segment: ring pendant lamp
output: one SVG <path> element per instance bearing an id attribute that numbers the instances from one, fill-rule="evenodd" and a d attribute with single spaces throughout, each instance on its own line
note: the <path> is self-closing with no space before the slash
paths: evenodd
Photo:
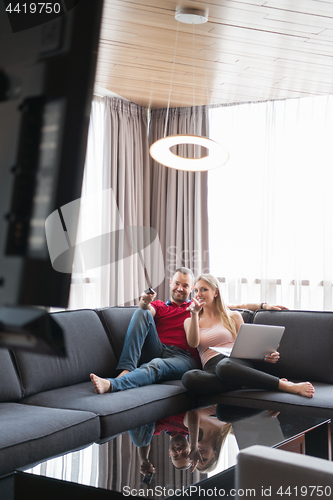
<path id="1" fill-rule="evenodd" d="M 221 144 L 206 137 L 200 136 L 193 134 L 166 136 L 172 86 L 175 60 L 176 56 L 178 36 L 178 23 L 174 57 L 173 62 L 168 104 L 165 124 L 164 137 L 153 143 L 150 148 L 150 154 L 155 161 L 168 167 L 180 170 L 189 171 L 205 171 L 217 168 L 224 165 L 229 159 L 229 154 Z M 185 8 L 176 10 L 175 19 L 179 22 L 193 25 L 193 45 L 194 43 L 194 25 L 206 23 L 208 18 L 204 11 L 196 9 Z M 202 146 L 208 150 L 208 154 L 200 158 L 185 158 L 174 153 L 170 150 L 173 146 L 177 146 L 183 144 L 198 146 Z M 194 45 L 193 47 L 193 75 L 194 73 Z M 195 87 L 193 82 L 193 93 L 195 101 Z"/>

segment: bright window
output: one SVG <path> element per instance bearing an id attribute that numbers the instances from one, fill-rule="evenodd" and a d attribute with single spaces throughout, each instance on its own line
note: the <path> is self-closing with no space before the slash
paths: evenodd
<path id="1" fill-rule="evenodd" d="M 258 301 L 279 302 L 294 309 L 332 309 L 333 226 L 332 195 L 333 161 L 333 97 L 315 97 L 310 98 L 213 108 L 210 113 L 210 136 L 224 145 L 230 153 L 230 160 L 225 166 L 209 173 L 209 218 L 211 272 L 222 278 L 225 297 L 228 302 Z"/>

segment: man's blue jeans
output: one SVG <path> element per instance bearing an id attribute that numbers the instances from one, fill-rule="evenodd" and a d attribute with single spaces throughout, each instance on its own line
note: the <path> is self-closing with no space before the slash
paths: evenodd
<path id="1" fill-rule="evenodd" d="M 143 386 L 158 382 L 181 379 L 182 375 L 187 371 L 198 367 L 197 363 L 190 353 L 174 346 L 165 345 L 160 342 L 153 317 L 149 310 L 138 308 L 133 315 L 127 331 L 122 352 L 117 369 L 122 370 L 126 369 L 131 372 L 118 378 L 110 378 L 112 392 Z"/>
<path id="2" fill-rule="evenodd" d="M 143 447 L 148 446 L 151 442 L 154 433 L 156 422 L 151 422 L 153 423 L 146 424 L 136 428 L 129 431 L 128 431 L 131 439 L 133 443 L 136 447 Z"/>

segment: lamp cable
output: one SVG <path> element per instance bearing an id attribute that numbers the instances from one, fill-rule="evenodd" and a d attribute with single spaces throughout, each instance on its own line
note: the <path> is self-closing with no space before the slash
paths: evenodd
<path id="1" fill-rule="evenodd" d="M 174 54 L 172 66 L 171 78 L 170 85 L 168 101 L 166 117 L 164 132 L 164 138 L 166 137 L 169 112 L 171 97 L 171 93 L 173 81 L 174 69 L 176 57 L 178 40 L 179 25 L 179 21 L 178 20 L 177 25 L 176 38 Z"/>

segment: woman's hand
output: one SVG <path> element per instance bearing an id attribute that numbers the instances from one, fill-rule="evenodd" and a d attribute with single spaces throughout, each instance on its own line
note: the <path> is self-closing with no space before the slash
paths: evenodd
<path id="1" fill-rule="evenodd" d="M 280 413 L 281 412 L 277 411 L 276 411 L 271 410 L 267 411 L 267 417 L 270 418 L 277 418 Z"/>
<path id="2" fill-rule="evenodd" d="M 186 310 L 191 312 L 190 318 L 186 318 L 184 322 L 184 330 L 185 328 L 187 342 L 190 347 L 194 348 L 198 347 L 200 342 L 199 325 L 199 313 L 202 308 L 206 303 L 202 301 L 199 301 L 194 297 L 189 305 Z"/>
<path id="3" fill-rule="evenodd" d="M 198 301 L 197 299 L 193 298 L 192 301 L 187 309 L 189 311 L 192 313 L 199 313 L 202 308 L 206 303 L 203 301 Z"/>
<path id="4" fill-rule="evenodd" d="M 189 457 L 192 462 L 191 471 L 192 472 L 195 470 L 198 465 L 204 466 L 204 463 L 201 456 L 199 449 L 197 447 L 195 448 L 191 449 Z"/>
<path id="5" fill-rule="evenodd" d="M 276 363 L 280 358 L 280 353 L 278 351 L 274 351 L 270 354 L 265 356 L 264 359 L 265 362 L 274 363 Z"/>

